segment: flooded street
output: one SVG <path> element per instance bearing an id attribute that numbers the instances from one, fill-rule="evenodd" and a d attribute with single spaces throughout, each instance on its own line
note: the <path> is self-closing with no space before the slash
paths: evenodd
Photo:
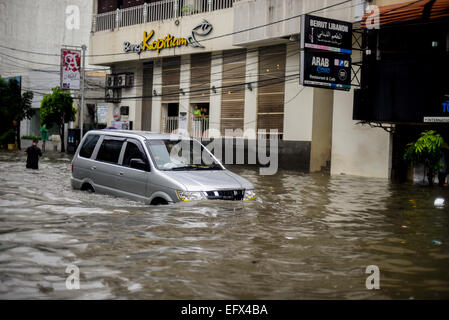
<path id="1" fill-rule="evenodd" d="M 168 206 L 150 206 L 120 198 L 72 190 L 70 184 L 70 158 L 64 154 L 46 153 L 41 161 L 39 171 L 25 170 L 25 157 L 18 152 L 1 151 L 0 156 L 0 298 L 65 299 L 408 299 L 449 298 L 449 208 L 434 209 L 434 199 L 439 196 L 449 199 L 449 188 L 442 188 L 393 183 L 387 180 L 343 176 L 331 177 L 320 174 L 304 174 L 280 170 L 276 176 L 259 176 L 257 167 L 227 167 L 254 183 L 259 199 L 250 203 L 202 201 Z M 380 268 L 380 290 L 367 290 L 365 268 L 374 264 Z M 80 272 L 80 290 L 66 289 L 66 267 L 76 265 Z"/>

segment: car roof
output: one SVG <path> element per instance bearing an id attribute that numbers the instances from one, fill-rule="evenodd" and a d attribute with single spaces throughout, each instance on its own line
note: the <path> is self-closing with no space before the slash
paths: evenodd
<path id="1" fill-rule="evenodd" d="M 113 136 L 128 137 L 138 137 L 151 140 L 154 139 L 160 140 L 161 139 L 191 139 L 187 136 L 184 136 L 179 134 L 159 133 L 152 132 L 148 131 L 130 130 L 103 129 L 101 130 L 93 130 L 89 131 L 89 134 L 105 134 Z"/>

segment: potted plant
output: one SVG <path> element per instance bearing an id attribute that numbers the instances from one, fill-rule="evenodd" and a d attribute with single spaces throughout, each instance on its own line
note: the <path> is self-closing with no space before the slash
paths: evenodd
<path id="1" fill-rule="evenodd" d="M 404 155 L 404 159 L 413 165 L 418 164 L 423 164 L 427 171 L 427 176 L 430 187 L 433 185 L 434 176 L 444 164 L 439 162 L 443 154 L 443 148 L 449 148 L 441 136 L 433 130 L 429 130 L 421 133 L 419 138 L 414 142 L 408 143 Z"/>
<path id="2" fill-rule="evenodd" d="M 14 129 L 10 129 L 0 135 L 0 145 L 4 145 L 7 146 L 8 150 L 14 150 L 18 147 L 17 146 L 15 143 L 15 131 Z"/>

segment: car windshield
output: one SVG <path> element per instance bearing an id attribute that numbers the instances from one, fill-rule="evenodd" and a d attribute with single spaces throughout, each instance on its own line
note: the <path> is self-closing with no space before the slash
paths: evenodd
<path id="1" fill-rule="evenodd" d="M 215 160 L 204 146 L 195 140 L 187 139 L 172 140 L 170 139 L 155 140 L 147 140 L 146 142 L 152 158 L 156 166 L 159 170 L 184 171 L 185 170 L 223 170 L 222 166 Z"/>

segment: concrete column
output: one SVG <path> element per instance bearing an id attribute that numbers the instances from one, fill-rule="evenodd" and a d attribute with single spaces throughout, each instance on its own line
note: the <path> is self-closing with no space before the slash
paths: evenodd
<path id="1" fill-rule="evenodd" d="M 151 131 L 156 132 L 160 132 L 161 128 L 161 108 L 162 102 L 161 104 L 162 98 L 161 96 L 162 92 L 162 60 L 160 59 L 155 61 L 154 65 L 153 78 L 153 83 L 152 112 Z M 157 96 L 153 96 L 155 91 L 157 92 Z"/>
<path id="2" fill-rule="evenodd" d="M 189 131 L 191 126 L 190 121 L 192 115 L 190 105 L 190 93 L 188 93 L 191 89 L 190 85 L 191 71 L 190 55 L 181 56 L 180 77 L 180 88 L 185 92 L 185 96 L 180 92 L 179 99 L 179 113 L 183 112 L 187 112 L 187 131 Z"/>
<path id="3" fill-rule="evenodd" d="M 379 128 L 373 128 L 356 124 L 357 121 L 352 120 L 353 106 L 353 89 L 349 92 L 339 91 L 335 90 L 334 95 L 333 118 L 332 141 L 331 175 L 337 175 L 342 173 L 352 175 L 383 178 L 390 178 L 391 160 L 391 141 L 389 133 Z"/>
<path id="4" fill-rule="evenodd" d="M 211 131 L 220 132 L 221 119 L 221 107 L 222 89 L 220 88 L 222 85 L 222 79 L 223 61 L 222 52 L 217 52 L 213 54 L 211 64 L 211 88 L 216 87 L 215 92 L 211 89 L 210 94 L 209 122 L 209 127 Z"/>
<path id="5" fill-rule="evenodd" d="M 246 56 L 246 71 L 245 82 L 247 83 L 252 82 L 252 91 L 245 89 L 245 95 L 244 118 L 244 132 L 252 131 L 255 133 L 257 129 L 257 96 L 258 90 L 257 86 L 258 76 L 258 51 L 253 49 L 249 49 Z"/>
<path id="6" fill-rule="evenodd" d="M 333 91 L 328 89 L 321 89 L 315 88 L 314 90 L 313 109 L 312 136 L 310 163 L 310 172 L 316 172 L 321 170 L 321 167 L 326 167 L 326 163 L 331 160 L 332 136 L 333 98 Z"/>
<path id="7" fill-rule="evenodd" d="M 134 108 L 132 108 L 130 102 L 130 120 L 133 120 L 133 130 L 142 130 L 142 116 L 141 118 L 142 112 L 142 98 L 137 98 L 134 103 Z M 143 84 L 143 72 L 142 65 L 138 65 L 137 69 L 134 73 L 134 83 Z M 141 97 L 143 94 L 143 85 L 139 85 L 133 87 L 130 91 L 133 96 Z"/>
<path id="8" fill-rule="evenodd" d="M 304 87 L 299 84 L 299 80 L 296 76 L 294 79 L 286 81 L 285 85 L 284 106 L 284 140 L 301 141 L 312 141 L 313 108 L 313 88 L 309 87 Z M 299 74 L 299 43 L 292 43 L 287 45 L 286 60 L 286 76 Z"/>

